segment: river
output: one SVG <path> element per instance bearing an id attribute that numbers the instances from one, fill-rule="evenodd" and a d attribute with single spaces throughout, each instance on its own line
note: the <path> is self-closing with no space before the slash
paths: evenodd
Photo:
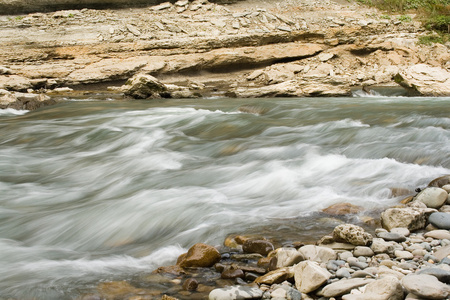
<path id="1" fill-rule="evenodd" d="M 262 232 L 280 240 L 315 236 L 335 225 L 312 221 L 311 216 L 333 203 L 348 202 L 369 209 L 383 208 L 398 202 L 402 197 L 392 197 L 390 188 L 414 189 L 425 186 L 432 179 L 450 173 L 450 98 L 363 97 L 337 98 L 152 100 L 148 101 L 107 101 L 93 95 L 84 99 L 69 99 L 60 104 L 31 112 L 8 110 L 0 111 L 0 298 L 41 299 L 71 299 L 92 288 L 100 281 L 126 279 L 138 273 L 150 272 L 160 265 L 173 264 L 177 256 L 198 241 L 218 246 L 229 233 Z M 245 113 L 238 110 L 243 104 L 264 114 Z"/>

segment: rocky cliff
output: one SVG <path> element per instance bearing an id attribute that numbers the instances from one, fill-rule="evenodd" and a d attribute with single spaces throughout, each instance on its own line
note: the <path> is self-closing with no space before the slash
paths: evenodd
<path id="1" fill-rule="evenodd" d="M 111 90 L 120 91 L 117 87 L 136 74 L 145 74 L 154 76 L 167 86 L 166 97 L 231 96 L 238 97 L 348 95 L 353 88 L 381 85 L 396 85 L 394 77 L 419 63 L 439 69 L 437 82 L 447 82 L 450 66 L 450 47 L 440 44 L 426 46 L 418 44 L 418 36 L 425 34 L 422 25 L 414 19 L 390 16 L 376 10 L 348 2 L 300 0 L 264 1 L 247 0 L 225 5 L 210 3 L 206 0 L 180 0 L 174 3 L 167 2 L 143 8 L 108 10 L 83 9 L 0 17 L 0 90 L 27 92 L 69 91 L 65 87 L 89 89 L 89 84 L 102 84 Z M 8 106 L 4 95 L 0 105 Z"/>

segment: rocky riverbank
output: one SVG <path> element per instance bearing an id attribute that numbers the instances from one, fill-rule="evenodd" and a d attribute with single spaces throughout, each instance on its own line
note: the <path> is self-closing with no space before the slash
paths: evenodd
<path id="1" fill-rule="evenodd" d="M 167 87 L 164 94 L 152 93 L 152 97 L 211 97 L 341 96 L 349 95 L 354 88 L 401 85 L 409 90 L 412 95 L 450 96 L 450 51 L 448 45 L 436 44 L 428 46 L 418 44 L 418 38 L 426 32 L 413 15 L 403 16 L 387 14 L 349 2 L 299 0 L 267 1 L 246 0 L 226 5 L 211 3 L 206 0 L 181 0 L 174 3 L 167 2 L 144 8 L 98 10 L 87 9 L 0 16 L 0 106 L 31 109 L 52 103 L 44 94 L 50 97 L 54 94 L 71 95 L 90 90 L 95 85 L 120 94 L 117 88 L 134 75 L 151 75 Z"/>
<path id="2" fill-rule="evenodd" d="M 373 230 L 373 234 L 359 226 L 347 223 L 336 226 L 330 234 L 322 237 L 314 244 L 305 244 L 300 240 L 278 247 L 275 242 L 260 236 L 231 235 L 218 248 L 203 244 L 196 244 L 178 258 L 176 265 L 157 268 L 151 275 L 143 275 L 131 281 L 105 282 L 98 285 L 96 293 L 85 295 L 81 299 L 275 299 L 342 299 L 346 300 L 367 299 L 449 299 L 450 289 L 450 174 L 434 180 L 420 192 L 401 201 L 398 206 L 387 209 L 381 213 L 379 220 L 381 227 Z M 337 204 L 323 211 L 331 216 L 361 213 L 362 208 L 348 204 Z M 366 221 L 377 225 L 377 220 Z"/>

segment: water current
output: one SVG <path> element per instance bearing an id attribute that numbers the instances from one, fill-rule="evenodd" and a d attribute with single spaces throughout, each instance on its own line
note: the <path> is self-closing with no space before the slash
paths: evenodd
<path id="1" fill-rule="evenodd" d="M 231 233 L 259 232 L 280 240 L 318 238 L 321 231 L 335 225 L 332 220 L 312 218 L 319 211 L 334 203 L 347 202 L 369 209 L 383 208 L 398 202 L 402 197 L 392 196 L 391 188 L 415 189 L 442 175 L 450 173 L 450 98 L 367 97 L 287 99 L 200 99 L 195 100 L 109 101 L 92 96 L 81 101 L 73 99 L 32 112 L 5 110 L 0 113 L 0 298 L 33 299 L 73 299 L 102 281 L 127 279 L 139 273 L 150 272 L 160 265 L 173 264 L 177 256 L 198 241 L 218 246 Z M 238 108 L 245 104 L 247 109 L 262 114 L 242 112 Z"/>

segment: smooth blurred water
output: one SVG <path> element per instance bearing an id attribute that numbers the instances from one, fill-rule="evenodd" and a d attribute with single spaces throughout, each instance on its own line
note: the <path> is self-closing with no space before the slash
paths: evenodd
<path id="1" fill-rule="evenodd" d="M 70 101 L 33 112 L 0 111 L 0 296 L 24 299 L 71 299 L 102 281 L 129 278 L 140 272 L 149 272 L 161 265 L 173 263 L 177 256 L 194 243 L 203 242 L 215 245 L 221 244 L 227 234 L 261 230 L 275 236 L 284 234 L 280 227 L 297 233 L 301 239 L 303 230 L 318 228 L 322 224 L 307 224 L 308 216 L 334 203 L 349 202 L 370 209 L 384 207 L 398 202 L 400 198 L 391 197 L 390 188 L 404 188 L 412 190 L 439 176 L 450 173 L 450 98 L 411 98 L 378 96 L 366 98 L 236 99 L 159 100 L 127 102 L 113 101 Z M 239 107 L 245 104 L 267 112 L 261 115 L 240 112 Z"/>

